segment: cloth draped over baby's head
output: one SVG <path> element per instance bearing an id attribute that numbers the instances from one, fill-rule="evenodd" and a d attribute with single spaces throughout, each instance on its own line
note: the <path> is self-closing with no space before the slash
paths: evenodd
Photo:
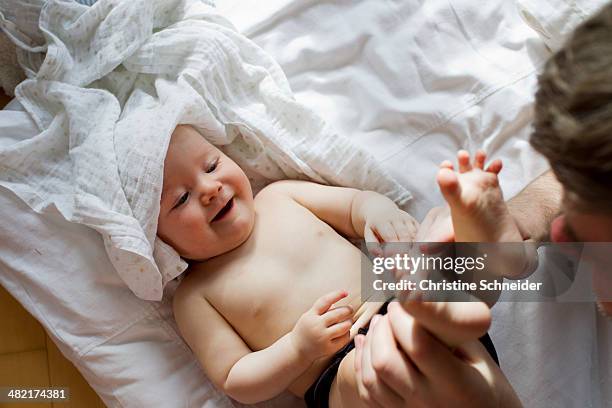
<path id="1" fill-rule="evenodd" d="M 189 124 L 238 163 L 250 178 L 255 191 L 271 181 L 292 178 L 379 191 L 402 205 L 411 195 L 385 172 L 368 153 L 356 147 L 350 140 L 335 133 L 321 117 L 294 98 L 282 70 L 268 54 L 241 34 L 211 6 L 198 0 L 144 0 L 125 2 L 100 0 L 90 8 L 68 1 L 53 0 L 44 5 L 39 19 L 47 46 L 29 49 L 21 43 L 22 64 L 31 77 L 17 87 L 16 96 L 40 129 L 40 133 L 31 138 L 0 147 L 0 184 L 11 190 L 36 212 L 57 211 L 67 220 L 89 226 L 99 232 L 109 258 L 122 280 L 139 297 L 148 300 L 162 300 L 165 284 L 181 274 L 188 267 L 175 250 L 156 236 L 162 185 L 164 159 L 173 130 L 180 124 Z"/>

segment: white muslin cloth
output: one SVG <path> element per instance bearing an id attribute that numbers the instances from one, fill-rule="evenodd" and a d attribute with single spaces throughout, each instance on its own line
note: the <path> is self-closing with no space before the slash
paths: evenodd
<path id="1" fill-rule="evenodd" d="M 255 44 L 240 34 L 212 7 L 197 0 L 101 0 L 88 7 L 69 1 L 52 0 L 45 4 L 40 13 L 40 29 L 46 41 L 45 58 L 21 58 L 30 77 L 16 88 L 16 96 L 38 126 L 40 133 L 31 138 L 0 148 L 0 184 L 10 189 L 35 211 L 44 212 L 54 206 L 67 220 L 89 226 L 102 234 L 106 252 L 119 275 L 136 295 L 146 300 L 161 300 L 166 283 L 184 271 L 187 265 L 174 250 L 156 236 L 165 155 L 172 131 L 179 124 L 191 124 L 212 143 L 218 145 L 244 169 L 257 190 L 270 181 L 287 178 L 296 178 L 379 191 L 401 204 L 410 198 L 409 192 L 392 179 L 369 155 L 335 132 L 313 111 L 294 99 L 285 76 L 274 60 Z M 29 51 L 39 54 L 39 46 Z"/>

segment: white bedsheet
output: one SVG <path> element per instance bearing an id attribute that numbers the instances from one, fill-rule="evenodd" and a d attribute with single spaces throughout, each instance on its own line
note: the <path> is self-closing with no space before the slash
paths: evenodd
<path id="1" fill-rule="evenodd" d="M 180 339 L 172 322 L 170 305 L 167 300 L 161 303 L 141 301 L 132 294 L 113 271 L 105 252 L 100 234 L 84 226 L 67 222 L 60 214 L 42 216 L 32 211 L 9 190 L 0 186 L 0 218 L 1 266 L 0 283 L 34 316 L 40 321 L 66 357 L 75 363 L 83 375 L 109 407 L 180 406 L 232 406 L 211 388 L 188 349 Z M 3 142 L 10 136 L 27 137 L 39 133 L 26 113 L 0 111 L 0 126 Z"/>
<path id="2" fill-rule="evenodd" d="M 472 150 L 481 147 L 506 161 L 500 180 L 507 198 L 513 195 L 547 167 L 528 147 L 533 95 L 537 70 L 549 55 L 539 35 L 522 21 L 512 1 L 498 0 L 483 2 L 449 0 L 336 2 L 268 0 L 253 8 L 243 1 L 217 2 L 240 28 L 280 62 L 297 97 L 317 111 L 338 129 L 372 152 L 416 196 L 409 208 L 420 219 L 432 205 L 443 203 L 434 183 L 437 162 L 452 157 L 460 146 Z M 45 327 L 67 357 L 74 362 L 108 406 L 159 406 L 170 407 L 227 406 L 231 403 L 211 387 L 176 331 L 167 299 L 158 305 L 135 299 L 111 269 L 96 231 L 65 222 L 61 216 L 38 216 L 6 190 L 0 192 L 0 281 Z M 612 335 L 609 324 L 596 317 L 592 305 L 503 303 L 495 307 L 492 333 L 505 370 L 527 407 L 610 406 L 609 385 L 610 362 L 606 355 Z M 24 113 L 0 111 L 0 144 L 8 138 L 26 138 L 33 127 Z M 297 401 L 280 399 L 275 405 L 294 406 Z"/>
<path id="3" fill-rule="evenodd" d="M 441 197 L 433 183 L 437 163 L 454 156 L 458 147 L 473 150 L 482 146 L 490 153 L 505 158 L 506 169 L 502 176 L 504 191 L 511 196 L 545 168 L 543 161 L 536 159 L 526 142 L 530 121 L 536 70 L 549 55 L 538 35 L 522 21 L 513 2 L 493 1 L 478 4 L 468 1 L 405 1 L 383 2 L 373 1 L 324 3 L 276 0 L 284 6 L 269 17 L 255 22 L 247 16 L 251 12 L 238 1 L 221 2 L 247 35 L 274 56 L 284 70 L 297 97 L 319 111 L 344 133 L 368 148 L 415 194 L 414 211 L 421 216 L 432 205 L 441 203 Z"/>

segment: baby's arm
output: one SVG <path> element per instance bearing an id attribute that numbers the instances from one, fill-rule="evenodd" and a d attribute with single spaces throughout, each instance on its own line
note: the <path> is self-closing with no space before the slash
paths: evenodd
<path id="1" fill-rule="evenodd" d="M 201 294 L 185 285 L 181 285 L 174 295 L 174 314 L 182 336 L 194 352 L 203 368 L 213 383 L 231 397 L 245 404 L 257 403 L 274 397 L 286 389 L 303 373 L 308 369 L 315 359 L 325 355 L 331 355 L 348 342 L 349 330 L 352 322 L 350 318 L 353 312 L 349 307 L 331 308 L 334 303 L 347 295 L 343 292 L 327 295 L 318 300 L 313 307 L 300 318 L 294 329 L 263 350 L 252 352 L 231 326 L 208 302 Z"/>
<path id="2" fill-rule="evenodd" d="M 302 373 L 311 365 L 299 355 L 292 343 L 290 334 L 283 336 L 268 348 L 253 353 L 231 326 L 208 302 L 200 293 L 182 284 L 175 293 L 174 302 L 174 314 L 182 336 L 192 349 L 210 380 L 220 389 L 231 397 L 245 404 L 253 403 L 269 399 L 282 392 Z"/>
<path id="3" fill-rule="evenodd" d="M 337 231 L 348 237 L 355 238 L 364 238 L 369 242 L 412 241 L 415 236 L 418 223 L 408 214 L 398 209 L 394 202 L 388 198 L 378 193 L 370 191 L 363 191 L 351 188 L 329 186 L 303 181 L 287 180 L 271 184 L 261 192 L 282 194 L 290 197 L 304 207 L 308 209 L 316 216 L 330 225 Z"/>

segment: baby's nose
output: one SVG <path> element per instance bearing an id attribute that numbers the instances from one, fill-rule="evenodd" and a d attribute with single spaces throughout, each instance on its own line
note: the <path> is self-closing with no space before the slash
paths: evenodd
<path id="1" fill-rule="evenodd" d="M 214 199 L 218 196 L 222 189 L 222 183 L 216 180 L 211 180 L 203 183 L 201 193 L 201 200 L 204 205 L 208 205 Z"/>

